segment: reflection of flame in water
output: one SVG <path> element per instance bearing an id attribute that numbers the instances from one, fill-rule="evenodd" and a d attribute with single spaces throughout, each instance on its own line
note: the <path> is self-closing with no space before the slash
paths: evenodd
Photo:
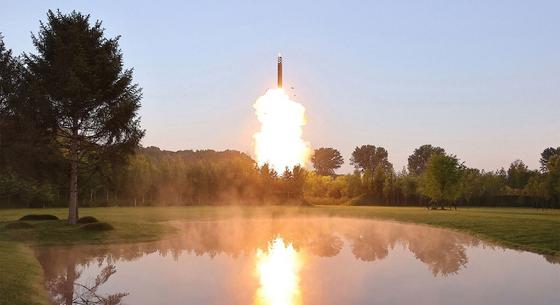
<path id="1" fill-rule="evenodd" d="M 254 105 L 258 121 L 261 123 L 261 130 L 254 135 L 255 145 L 255 152 L 258 165 L 261 166 L 267 163 L 278 173 L 282 173 L 287 166 L 290 170 L 295 166 L 298 165 L 304 166 L 308 159 L 310 152 L 309 144 L 302 140 L 302 127 L 306 124 L 305 113 L 305 108 L 299 103 L 290 99 L 283 89 L 269 89 L 265 95 L 258 98 Z"/>
<path id="2" fill-rule="evenodd" d="M 267 253 L 258 248 L 256 255 L 257 261 L 256 267 L 260 281 L 260 287 L 257 292 L 257 299 L 256 304 L 263 305 L 296 305 L 301 303 L 301 297 L 299 287 L 299 272 L 301 265 L 300 259 L 297 253 L 291 244 L 286 245 L 281 237 L 277 237 L 270 243 Z"/>

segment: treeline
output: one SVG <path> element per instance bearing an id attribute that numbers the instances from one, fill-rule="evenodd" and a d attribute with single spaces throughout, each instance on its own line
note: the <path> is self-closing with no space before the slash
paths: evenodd
<path id="1" fill-rule="evenodd" d="M 116 198 L 124 204 L 161 205 L 226 204 L 246 204 L 251 205 L 269 203 L 281 204 L 299 203 L 303 195 L 303 186 L 306 173 L 303 168 L 297 167 L 286 171 L 280 175 L 266 165 L 257 168 L 254 160 L 247 155 L 241 152 L 229 150 L 221 152 L 211 150 L 167 152 L 156 147 L 140 148 L 135 156 L 131 157 L 129 164 L 118 176 L 116 183 L 112 185 Z"/>
<path id="2" fill-rule="evenodd" d="M 408 157 L 408 166 L 397 173 L 388 159 L 388 153 L 385 148 L 365 145 L 355 149 L 350 160 L 356 170 L 351 174 L 337 175 L 333 172 L 344 163 L 337 149 L 317 149 L 311 161 L 315 170 L 306 170 L 300 167 L 277 173 L 265 164 L 260 168 L 250 156 L 237 151 L 190 150 L 173 152 L 153 147 L 141 148 L 124 163 L 106 164 L 87 176 L 82 175 L 79 195 L 81 206 L 104 206 L 108 205 L 137 206 L 193 205 L 224 205 L 303 204 L 405 205 L 430 206 L 434 208 L 461 206 L 517 206 L 558 208 L 560 195 L 560 148 L 545 150 L 541 157 L 541 170 L 531 170 L 520 160 L 514 161 L 507 170 L 487 171 L 465 167 L 455 156 L 446 154 L 444 149 L 426 144 L 418 148 Z M 1 206 L 37 207 L 48 206 L 64 206 L 68 195 L 67 180 L 64 170 L 64 163 L 51 167 L 53 174 L 44 180 L 24 179 L 15 175 L 0 175 Z"/>
<path id="3" fill-rule="evenodd" d="M 356 169 L 353 174 L 343 175 L 334 175 L 334 170 L 343 163 L 331 161 L 341 159 L 340 152 L 331 148 L 322 148 L 315 151 L 315 155 L 323 155 L 323 161 L 311 158 L 315 168 L 322 169 L 325 162 L 334 164 L 329 171 L 317 170 L 307 176 L 305 190 L 306 198 L 313 202 L 329 203 L 335 201 L 341 203 L 391 205 L 423 205 L 432 207 L 457 206 L 495 206 L 560 207 L 560 148 L 547 148 L 542 152 L 540 160 L 541 168 L 537 170 L 528 168 L 521 160 L 514 160 L 507 170 L 503 168 L 495 171 L 488 171 L 467 167 L 456 156 L 447 154 L 443 148 L 430 145 L 423 145 L 413 151 L 409 157 L 407 167 L 396 172 L 388 159 L 388 152 L 383 148 L 370 145 L 365 145 L 354 149 L 350 162 Z M 329 150 L 330 154 L 325 154 L 324 150 Z M 324 163 L 317 166 L 318 161 Z"/>
<path id="4" fill-rule="evenodd" d="M 156 147 L 141 148 L 124 163 L 105 164 L 96 168 L 94 172 L 87 171 L 79 177 L 81 184 L 79 194 L 80 206 L 133 205 L 206 205 L 229 204 L 251 205 L 270 204 L 301 204 L 303 199 L 303 188 L 308 172 L 301 167 L 297 166 L 291 170 L 278 174 L 267 165 L 260 167 L 256 166 L 255 161 L 243 153 L 231 150 L 219 152 L 211 150 L 189 151 L 163 151 Z M 0 202 L 3 207 L 27 207 L 64 206 L 68 197 L 67 179 L 63 171 L 53 173 L 51 179 L 36 180 L 13 174 L 0 174 Z M 59 167 L 64 168 L 66 163 L 62 162 Z"/>

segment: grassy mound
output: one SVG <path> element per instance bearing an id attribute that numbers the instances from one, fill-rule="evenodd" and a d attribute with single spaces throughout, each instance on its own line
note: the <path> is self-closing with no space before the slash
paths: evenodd
<path id="1" fill-rule="evenodd" d="M 32 229 L 34 226 L 28 223 L 24 222 L 11 222 L 13 223 L 9 223 L 4 226 L 5 229 L 11 229 L 9 230 L 15 229 L 13 230 L 24 229 Z"/>
<path id="2" fill-rule="evenodd" d="M 88 223 L 81 226 L 81 229 L 88 231 L 104 231 L 113 230 L 114 228 L 113 226 L 108 223 L 102 222 L 95 222 L 93 223 Z"/>
<path id="3" fill-rule="evenodd" d="M 19 219 L 21 221 L 32 221 L 51 220 L 59 220 L 59 218 L 57 216 L 48 214 L 29 214 L 24 216 Z"/>
<path id="4" fill-rule="evenodd" d="M 84 216 L 86 217 L 81 217 L 77 222 L 77 223 L 82 224 L 98 223 L 99 222 L 95 217 L 89 216 Z"/>

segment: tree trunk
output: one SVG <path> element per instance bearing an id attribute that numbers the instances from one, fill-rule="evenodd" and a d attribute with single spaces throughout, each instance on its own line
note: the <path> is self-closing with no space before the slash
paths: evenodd
<path id="1" fill-rule="evenodd" d="M 77 130 L 73 132 L 73 136 L 71 140 L 70 149 L 70 176 L 69 199 L 69 206 L 68 223 L 73 225 L 77 223 L 78 217 L 78 159 Z"/>

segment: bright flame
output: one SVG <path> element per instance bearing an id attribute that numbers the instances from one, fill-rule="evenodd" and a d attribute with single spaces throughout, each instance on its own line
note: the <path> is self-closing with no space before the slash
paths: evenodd
<path id="1" fill-rule="evenodd" d="M 286 245 L 282 238 L 278 237 L 269 244 L 268 250 L 266 253 L 260 249 L 257 250 L 257 270 L 260 280 L 260 286 L 257 292 L 256 304 L 261 305 L 296 305 L 301 304 L 301 298 L 299 286 L 299 272 L 301 265 L 300 259 L 297 253 L 291 244 Z"/>
<path id="2" fill-rule="evenodd" d="M 290 99 L 283 89 L 269 89 L 266 94 L 258 98 L 254 105 L 258 121 L 261 123 L 261 130 L 254 135 L 255 143 L 255 152 L 258 165 L 261 166 L 267 163 L 278 173 L 282 173 L 287 166 L 290 169 L 297 165 L 305 166 L 309 156 L 310 150 L 309 146 L 302 138 L 302 127 L 306 124 L 305 113 L 305 108 L 300 104 Z"/>

